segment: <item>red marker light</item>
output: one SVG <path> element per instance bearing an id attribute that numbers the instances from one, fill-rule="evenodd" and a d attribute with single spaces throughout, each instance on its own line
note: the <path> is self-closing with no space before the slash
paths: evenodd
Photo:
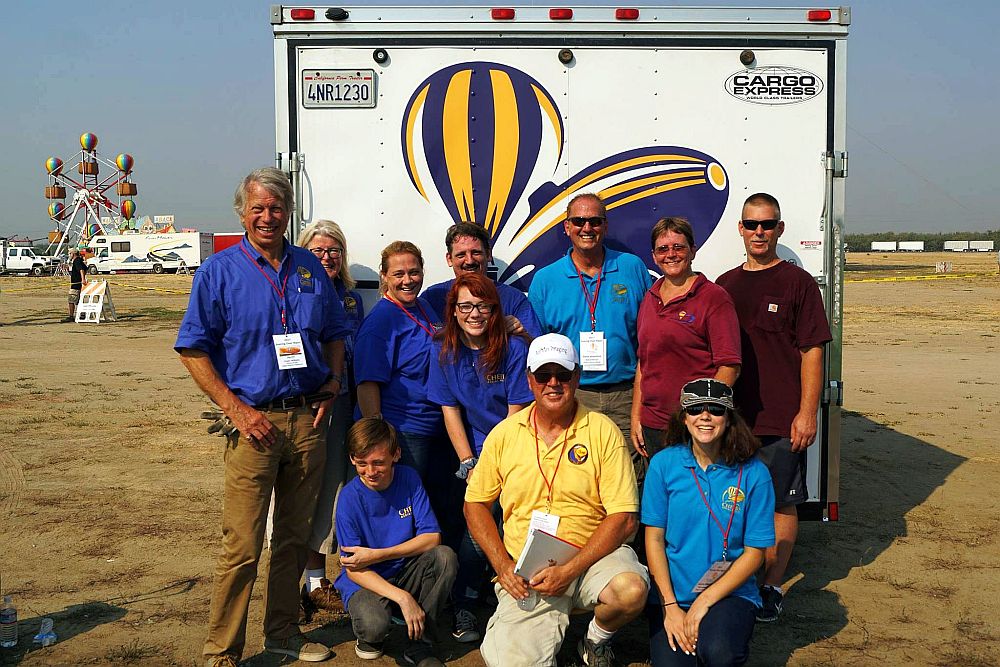
<path id="1" fill-rule="evenodd" d="M 809 10 L 806 18 L 810 21 L 821 22 L 829 21 L 832 16 L 832 11 L 827 9 L 825 10 Z"/>
<path id="2" fill-rule="evenodd" d="M 615 18 L 618 20 L 637 20 L 639 17 L 639 10 L 636 8 L 617 8 L 615 11 Z"/>
<path id="3" fill-rule="evenodd" d="M 491 8 L 491 18 L 494 20 L 512 20 L 515 16 L 515 10 L 512 8 Z"/>
<path id="4" fill-rule="evenodd" d="M 549 16 L 550 20 L 569 20 L 573 18 L 573 10 L 570 8 L 553 8 L 549 10 Z"/>
<path id="5" fill-rule="evenodd" d="M 839 521 L 839 503 L 832 502 L 828 504 L 828 521 Z"/>
<path id="6" fill-rule="evenodd" d="M 290 10 L 290 17 L 294 20 L 315 20 L 315 10 L 313 9 L 296 8 Z"/>

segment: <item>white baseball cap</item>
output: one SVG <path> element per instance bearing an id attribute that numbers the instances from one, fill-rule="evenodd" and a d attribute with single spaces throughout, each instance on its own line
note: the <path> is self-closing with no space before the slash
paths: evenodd
<path id="1" fill-rule="evenodd" d="M 534 339 L 530 345 L 527 357 L 527 364 L 529 371 L 534 372 L 546 363 L 555 363 L 568 370 L 575 370 L 579 362 L 577 353 L 569 338 L 557 333 L 548 333 Z"/>

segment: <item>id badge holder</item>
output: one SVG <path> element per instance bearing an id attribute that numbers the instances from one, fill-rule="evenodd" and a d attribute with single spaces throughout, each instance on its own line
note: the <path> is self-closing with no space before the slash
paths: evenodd
<path id="1" fill-rule="evenodd" d="M 557 536 L 557 530 L 560 519 L 559 516 L 536 510 L 532 512 L 529 528 L 529 532 L 536 529 L 553 536 Z"/>
<path id="2" fill-rule="evenodd" d="M 582 370 L 603 372 L 607 371 L 607 341 L 604 335 L 603 331 L 586 331 L 580 333 L 580 354 Z"/>
<path id="3" fill-rule="evenodd" d="M 272 336 L 279 371 L 284 370 L 307 367 L 307 363 L 300 333 L 292 333 L 290 334 L 281 334 Z"/>
<path id="4" fill-rule="evenodd" d="M 703 576 L 699 580 L 693 588 L 694 593 L 700 593 L 706 589 L 721 577 L 732 565 L 734 561 L 719 560 L 713 563 Z"/>

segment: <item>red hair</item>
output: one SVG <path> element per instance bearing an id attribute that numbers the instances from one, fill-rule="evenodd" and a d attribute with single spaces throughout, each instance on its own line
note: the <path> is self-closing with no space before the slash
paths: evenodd
<path id="1" fill-rule="evenodd" d="M 445 322 L 442 332 L 438 334 L 442 342 L 439 362 L 452 364 L 457 361 L 457 352 L 462 344 L 461 339 L 462 332 L 455 314 L 459 291 L 463 288 L 468 289 L 471 294 L 486 303 L 494 306 L 493 312 L 488 316 L 486 330 L 486 344 L 480 355 L 482 376 L 495 373 L 499 369 L 508 344 L 508 336 L 504 316 L 496 287 L 492 280 L 482 274 L 474 273 L 464 273 L 456 278 L 447 296 L 445 310 L 442 314 Z"/>

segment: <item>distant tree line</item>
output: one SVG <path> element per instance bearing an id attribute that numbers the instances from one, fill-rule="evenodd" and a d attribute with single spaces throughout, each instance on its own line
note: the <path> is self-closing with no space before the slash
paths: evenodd
<path id="1" fill-rule="evenodd" d="M 923 241 L 927 252 L 943 251 L 943 245 L 945 241 L 960 240 L 993 240 L 996 248 L 1000 248 L 1000 230 L 989 230 L 984 232 L 954 232 L 936 233 L 914 232 L 887 232 L 846 234 L 845 237 L 848 251 L 855 252 L 865 252 L 870 251 L 872 242 L 885 241 Z"/>

